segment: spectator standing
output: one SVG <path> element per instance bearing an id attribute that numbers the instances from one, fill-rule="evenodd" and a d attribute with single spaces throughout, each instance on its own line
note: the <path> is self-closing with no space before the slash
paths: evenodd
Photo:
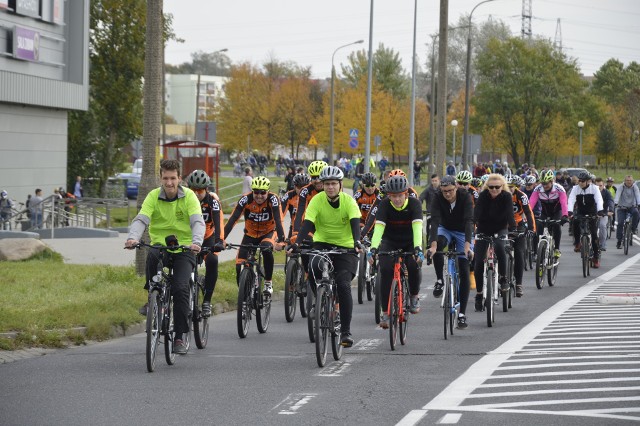
<path id="1" fill-rule="evenodd" d="M 454 176 L 455 178 L 456 173 L 456 169 L 453 163 L 453 161 L 449 161 L 448 165 L 446 169 L 446 174 L 450 176 Z"/>
<path id="2" fill-rule="evenodd" d="M 251 183 L 253 178 L 252 175 L 252 168 L 250 167 L 246 167 L 244 171 L 245 175 L 243 179 L 243 186 L 242 193 L 245 194 L 249 192 L 251 192 Z"/>
<path id="3" fill-rule="evenodd" d="M 35 229 L 42 229 L 43 221 L 43 206 L 42 189 L 39 188 L 35 190 L 35 196 L 30 199 L 29 206 L 31 213 L 31 227 Z"/>
<path id="4" fill-rule="evenodd" d="M 388 165 L 388 161 L 386 157 L 384 157 L 379 161 L 378 166 L 378 167 L 380 171 L 380 177 L 378 178 L 382 179 L 384 172 L 385 172 Z"/>
<path id="5" fill-rule="evenodd" d="M 286 188 L 287 192 L 293 190 L 295 186 L 294 187 L 293 179 L 296 174 L 293 167 L 289 166 L 287 169 L 287 173 L 285 177 L 284 176 L 284 180 L 286 183 Z M 244 194 L 247 191 L 243 191 Z"/>
<path id="6" fill-rule="evenodd" d="M 473 173 L 474 177 L 479 178 L 486 174 L 486 170 L 482 163 L 479 162 L 474 169 Z"/>
<path id="7" fill-rule="evenodd" d="M 76 182 L 75 183 L 73 195 L 77 198 L 75 199 L 81 199 L 83 195 L 83 190 L 81 182 L 82 179 L 81 176 L 77 176 Z"/>
<path id="8" fill-rule="evenodd" d="M 0 219 L 2 223 L 1 229 L 6 230 L 11 230 L 11 222 L 10 224 L 11 211 L 15 204 L 13 200 L 9 197 L 7 191 L 3 190 L 0 193 Z"/>

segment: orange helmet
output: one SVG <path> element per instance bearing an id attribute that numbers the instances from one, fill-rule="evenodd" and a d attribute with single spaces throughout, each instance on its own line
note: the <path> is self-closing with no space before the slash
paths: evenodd
<path id="1" fill-rule="evenodd" d="M 406 177 L 406 173 L 402 170 L 400 169 L 395 169 L 390 172 L 389 177 L 398 176 Z"/>

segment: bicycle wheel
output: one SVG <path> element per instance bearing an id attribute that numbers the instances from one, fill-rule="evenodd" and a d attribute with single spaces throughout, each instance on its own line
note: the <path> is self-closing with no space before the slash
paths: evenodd
<path id="1" fill-rule="evenodd" d="M 550 287 L 555 285 L 557 273 L 559 259 L 554 256 L 555 248 L 553 241 L 550 242 L 550 248 L 547 260 L 548 265 L 547 266 L 547 280 Z"/>
<path id="2" fill-rule="evenodd" d="M 365 290 L 366 284 L 366 271 L 367 257 L 366 253 L 362 252 L 359 256 L 358 279 L 357 296 L 358 304 L 363 304 L 363 295 Z"/>
<path id="3" fill-rule="evenodd" d="M 402 314 L 399 319 L 399 325 L 400 343 L 405 346 L 407 339 L 408 324 L 410 309 L 410 297 L 408 289 L 408 282 L 403 275 L 402 281 L 403 305 Z"/>
<path id="4" fill-rule="evenodd" d="M 500 291 L 500 296 L 502 299 L 502 306 L 503 312 L 508 312 L 509 306 L 509 302 L 510 288 L 506 291 Z M 507 283 L 511 288 L 511 278 L 513 271 L 513 258 L 508 255 L 507 262 L 507 273 L 506 277 Z"/>
<path id="5" fill-rule="evenodd" d="M 340 360 L 342 355 L 343 347 L 341 343 L 340 322 L 340 318 L 339 311 L 336 305 L 335 295 L 333 295 L 330 302 L 330 307 L 332 308 L 330 312 L 331 336 L 332 352 L 334 360 Z"/>
<path id="6" fill-rule="evenodd" d="M 606 238 L 609 239 L 610 239 L 612 234 L 613 228 L 613 218 L 612 216 L 608 216 L 607 225 Z"/>
<path id="7" fill-rule="evenodd" d="M 444 325 L 443 329 L 444 333 L 444 339 L 447 340 L 451 319 L 451 312 L 452 308 L 451 303 L 452 298 L 451 295 L 451 277 L 447 276 L 446 282 L 444 288 L 443 299 L 442 303 L 443 311 L 443 317 Z"/>
<path id="8" fill-rule="evenodd" d="M 297 299 L 296 288 L 299 269 L 299 265 L 296 259 L 290 259 L 287 264 L 286 269 L 285 283 L 284 288 L 285 288 L 284 301 L 285 317 L 287 322 L 292 322 L 295 318 Z"/>
<path id="9" fill-rule="evenodd" d="M 307 318 L 307 294 L 308 288 L 303 268 L 299 263 L 298 271 L 298 275 L 297 279 L 296 288 L 298 294 L 299 300 L 300 313 L 302 318 Z"/>
<path id="10" fill-rule="evenodd" d="M 392 350 L 396 350 L 395 349 L 397 342 L 399 322 L 399 312 L 400 308 L 399 303 L 399 295 L 398 282 L 394 279 L 392 282 L 390 291 L 389 318 L 389 331 L 390 345 Z"/>
<path id="11" fill-rule="evenodd" d="M 237 330 L 240 338 L 244 338 L 247 336 L 251 315 L 251 293 L 253 289 L 253 274 L 249 268 L 244 268 L 241 272 L 239 280 L 237 312 Z"/>
<path id="12" fill-rule="evenodd" d="M 486 274 L 486 284 L 485 282 L 486 290 L 485 307 L 487 323 L 487 327 L 492 327 L 493 323 L 493 309 L 494 305 L 493 301 L 494 283 L 494 270 L 488 270 Z"/>
<path id="13" fill-rule="evenodd" d="M 632 237 L 631 232 L 630 225 L 631 224 L 627 221 L 624 222 L 623 233 L 623 243 L 624 255 L 628 255 L 629 244 Z"/>
<path id="14" fill-rule="evenodd" d="M 260 279 L 260 284 L 256 291 L 256 298 L 255 302 L 256 312 L 256 323 L 259 333 L 266 333 L 268 329 L 270 321 L 271 300 L 271 296 L 265 296 L 264 291 L 263 292 L 264 286 L 263 281 L 264 280 Z"/>
<path id="15" fill-rule="evenodd" d="M 186 347 L 187 352 L 190 347 L 191 335 L 191 331 L 193 328 L 193 312 L 195 312 L 194 299 L 194 284 L 190 278 L 189 289 L 189 311 L 187 317 L 187 332 L 183 334 L 183 341 Z"/>
<path id="16" fill-rule="evenodd" d="M 544 239 L 540 239 L 537 250 L 536 265 L 535 274 L 536 286 L 538 289 L 542 289 L 544 283 L 546 267 L 547 263 L 547 246 L 548 242 Z"/>
<path id="17" fill-rule="evenodd" d="M 160 327 L 160 318 L 158 302 L 160 297 L 158 290 L 154 290 L 149 294 L 148 301 L 148 305 L 146 323 L 146 363 L 148 372 L 153 372 L 155 368 L 155 364 L 157 349 L 159 343 Z"/>
<path id="18" fill-rule="evenodd" d="M 164 340 L 165 355 L 165 359 L 168 365 L 173 365 L 175 362 L 176 355 L 173 350 L 174 346 L 174 337 L 175 339 L 174 330 L 173 299 L 174 298 L 170 297 L 167 310 L 165 317 L 162 321 L 166 321 L 166 332 Z"/>
<path id="19" fill-rule="evenodd" d="M 533 234 L 529 234 L 527 239 L 528 243 L 528 259 L 525 259 L 525 261 L 528 261 L 530 271 L 531 270 L 533 270 L 535 265 L 536 249 L 534 245 L 534 238 Z"/>
<path id="20" fill-rule="evenodd" d="M 193 330 L 195 343 L 198 349 L 203 349 L 207 346 L 209 328 L 208 317 L 202 315 L 201 300 L 200 295 L 204 296 L 204 284 L 202 276 L 198 276 L 197 280 L 198 282 L 194 302 L 195 309 L 193 313 Z"/>
<path id="21" fill-rule="evenodd" d="M 382 309 L 380 301 L 380 275 L 378 272 L 375 277 L 375 281 L 373 292 L 375 296 L 374 305 L 374 313 L 375 323 L 379 325 L 382 313 Z"/>
<path id="22" fill-rule="evenodd" d="M 372 271 L 372 269 L 371 265 L 367 262 L 368 278 L 366 281 L 366 286 L 367 300 L 372 302 L 373 298 L 373 290 L 374 284 L 375 274 L 372 274 L 376 271 Z"/>
<path id="23" fill-rule="evenodd" d="M 326 292 L 326 288 L 322 285 L 317 288 L 314 331 L 315 337 L 316 358 L 319 367 L 323 367 L 325 365 L 328 348 L 327 341 L 327 335 L 330 325 L 329 316 L 331 313 L 330 304 L 330 300 Z"/>
<path id="24" fill-rule="evenodd" d="M 590 247 L 589 240 L 587 236 L 582 236 L 580 242 L 581 240 L 581 255 L 582 263 L 583 277 L 585 278 L 589 275 L 590 259 L 589 253 L 590 251 Z"/>
<path id="25" fill-rule="evenodd" d="M 528 261 L 530 257 L 530 249 L 531 251 L 530 243 L 528 235 L 527 234 L 524 238 L 524 260 L 523 265 L 524 271 L 528 271 L 530 268 L 529 262 Z"/>
<path id="26" fill-rule="evenodd" d="M 308 333 L 311 344 L 315 342 L 315 328 L 314 324 L 315 320 L 315 311 L 314 313 L 315 305 L 315 296 L 311 288 L 311 283 L 307 280 L 307 319 Z"/>

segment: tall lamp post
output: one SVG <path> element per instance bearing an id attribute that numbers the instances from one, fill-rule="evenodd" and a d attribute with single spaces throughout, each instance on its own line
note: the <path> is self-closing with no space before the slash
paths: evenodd
<path id="1" fill-rule="evenodd" d="M 453 129 L 453 145 L 452 149 L 453 153 L 453 162 L 455 168 L 456 166 L 456 128 L 458 124 L 458 121 L 454 119 L 450 123 Z M 463 161 L 464 164 L 464 158 L 462 161 Z"/>
<path id="2" fill-rule="evenodd" d="M 582 144 L 582 130 L 584 126 L 584 122 L 580 120 L 577 124 L 579 129 L 579 165 L 577 166 L 582 167 L 583 165 Z"/>
<path id="3" fill-rule="evenodd" d="M 330 139 L 329 154 L 328 156 L 330 165 L 333 165 L 334 130 L 334 95 L 335 75 L 334 58 L 337 51 L 343 48 L 356 44 L 360 44 L 364 42 L 364 40 L 359 40 L 336 48 L 332 55 L 332 62 L 330 97 Z"/>
<path id="4" fill-rule="evenodd" d="M 468 163 L 467 158 L 468 154 L 467 151 L 469 146 L 468 141 L 469 113 L 469 103 L 470 81 L 471 46 L 472 16 L 478 6 L 495 0 L 484 0 L 477 4 L 472 10 L 469 16 L 468 25 L 469 29 L 468 32 L 467 49 L 466 66 L 465 89 L 465 106 L 464 129 L 462 148 L 462 163 L 464 164 Z"/>

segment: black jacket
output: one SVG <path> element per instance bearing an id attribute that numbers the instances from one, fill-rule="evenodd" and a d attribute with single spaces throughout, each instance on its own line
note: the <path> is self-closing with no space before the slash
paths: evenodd
<path id="1" fill-rule="evenodd" d="M 443 194 L 439 191 L 433 199 L 432 205 L 430 206 L 431 220 L 431 230 L 430 241 L 437 241 L 437 234 L 438 226 L 441 225 L 449 231 L 465 232 L 465 242 L 471 242 L 471 238 L 473 230 L 473 202 L 471 196 L 466 189 L 457 189 L 455 206 L 451 210 L 451 204 L 445 199 Z"/>
<path id="2" fill-rule="evenodd" d="M 512 195 L 509 191 L 503 190 L 494 200 L 491 196 L 487 188 L 480 193 L 475 206 L 474 217 L 477 233 L 487 234 L 492 235 L 502 230 L 516 227 L 513 209 Z"/>

